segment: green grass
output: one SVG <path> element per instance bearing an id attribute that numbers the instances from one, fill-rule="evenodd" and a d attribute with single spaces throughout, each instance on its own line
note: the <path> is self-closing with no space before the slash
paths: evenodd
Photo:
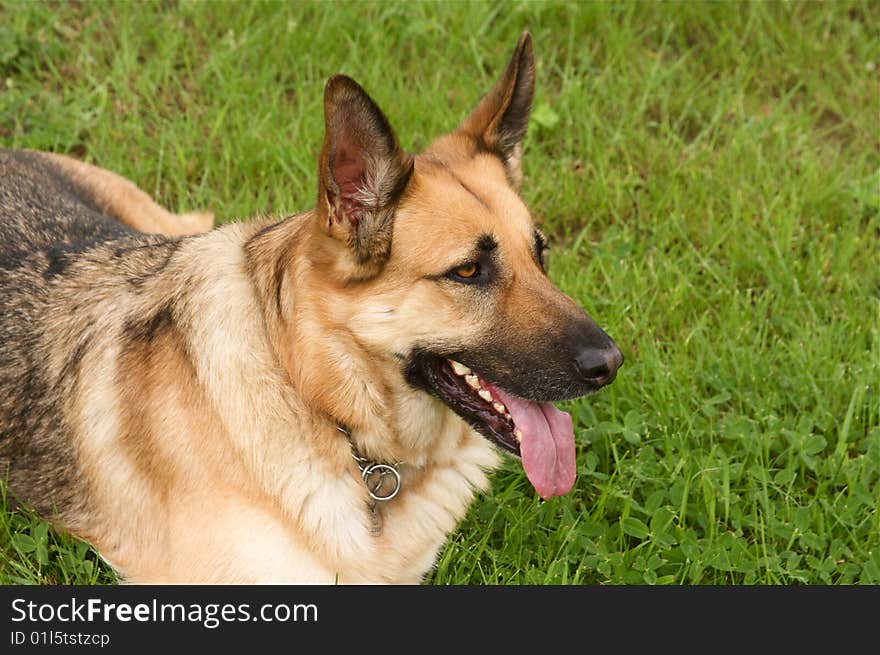
<path id="1" fill-rule="evenodd" d="M 754 584 L 880 583 L 880 6 L 875 2 L 779 3 L 234 3 L 51 5 L 0 1 L 0 144 L 71 152 L 127 176 L 173 209 L 212 207 L 222 220 L 312 207 L 316 187 L 315 160 L 322 136 L 321 98 L 324 80 L 335 71 L 355 76 L 386 110 L 405 147 L 415 151 L 459 121 L 500 71 L 522 28 L 533 31 L 538 65 L 538 92 L 526 146 L 524 196 L 553 239 L 550 275 L 616 338 L 627 360 L 612 388 L 569 405 L 579 440 L 579 480 L 569 497 L 538 502 L 517 463 L 508 460 L 443 550 L 429 584 L 571 583 Z M 113 577 L 84 545 L 53 533 L 27 512 L 0 512 L 0 582 L 107 582 Z"/>

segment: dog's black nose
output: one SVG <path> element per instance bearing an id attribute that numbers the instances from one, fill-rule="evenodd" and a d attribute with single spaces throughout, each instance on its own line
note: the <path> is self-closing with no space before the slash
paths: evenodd
<path id="1" fill-rule="evenodd" d="M 613 342 L 603 347 L 588 347 L 583 349 L 574 360 L 577 369 L 584 379 L 599 388 L 612 382 L 623 362 L 623 356 L 618 347 Z"/>

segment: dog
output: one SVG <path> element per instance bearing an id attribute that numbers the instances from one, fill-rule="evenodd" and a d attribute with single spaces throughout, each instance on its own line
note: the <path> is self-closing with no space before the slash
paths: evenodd
<path id="1" fill-rule="evenodd" d="M 519 195 L 522 147 L 534 93 L 535 69 L 531 37 L 525 32 L 500 78 L 458 128 L 438 138 L 420 155 L 404 153 L 384 113 L 357 83 L 342 74 L 329 78 L 324 91 L 325 134 L 319 158 L 316 206 L 303 214 L 213 226 L 210 213 L 171 214 L 125 178 L 65 156 L 31 151 L 0 150 L 0 475 L 6 475 L 9 493 L 64 530 L 88 541 L 127 583 L 419 583 L 435 563 L 437 554 L 506 452 L 521 459 L 527 479 L 543 499 L 567 493 L 576 481 L 575 444 L 571 417 L 551 404 L 595 391 L 613 380 L 624 359 L 615 343 L 579 306 L 550 282 L 544 264 L 546 242 Z"/>

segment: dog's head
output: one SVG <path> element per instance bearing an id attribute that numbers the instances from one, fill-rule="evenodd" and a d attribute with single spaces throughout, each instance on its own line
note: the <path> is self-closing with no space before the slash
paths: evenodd
<path id="1" fill-rule="evenodd" d="M 310 255 L 315 266 L 352 302 L 346 325 L 361 348 L 390 363 L 400 381 L 415 392 L 434 395 L 499 447 L 522 457 L 528 477 L 543 497 L 566 493 L 574 482 L 574 444 L 571 418 L 550 403 L 590 393 L 612 382 L 623 359 L 613 340 L 576 304 L 549 281 L 544 262 L 546 243 L 518 193 L 522 147 L 534 91 L 535 69 L 530 35 L 524 33 L 499 81 L 456 130 L 438 139 L 422 154 L 412 157 L 401 149 L 387 118 L 361 87 L 345 76 L 333 76 L 325 89 L 326 134 L 320 159 L 316 230 L 321 236 Z"/>

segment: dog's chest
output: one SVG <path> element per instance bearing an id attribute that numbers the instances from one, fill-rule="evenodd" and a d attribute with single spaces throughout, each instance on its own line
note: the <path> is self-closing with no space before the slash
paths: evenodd
<path id="1" fill-rule="evenodd" d="M 366 497 L 368 528 L 375 558 L 374 572 L 379 573 L 385 582 L 419 582 L 434 563 L 437 555 L 450 534 L 464 517 L 476 494 L 487 489 L 489 483 L 487 472 L 498 465 L 498 454 L 480 435 L 469 434 L 456 450 L 455 456 L 441 463 L 432 463 L 417 469 L 400 466 L 400 488 L 394 497 L 386 501 Z"/>

